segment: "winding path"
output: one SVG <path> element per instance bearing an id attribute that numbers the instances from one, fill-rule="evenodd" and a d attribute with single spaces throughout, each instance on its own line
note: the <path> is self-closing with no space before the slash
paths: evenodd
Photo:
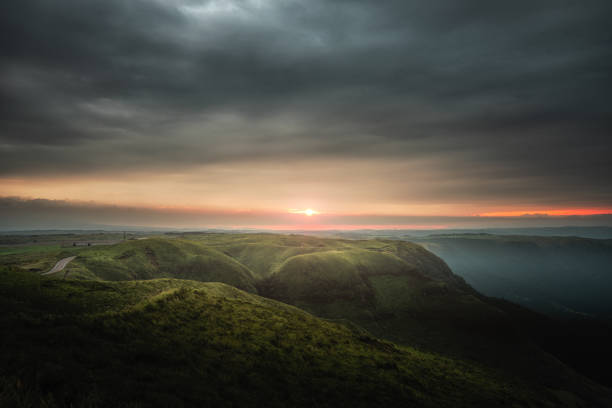
<path id="1" fill-rule="evenodd" d="M 49 271 L 41 274 L 42 275 L 49 275 L 60 271 L 64 269 L 67 264 L 76 258 L 76 256 L 72 256 L 70 257 L 64 258 L 58 261 L 53 268 Z"/>

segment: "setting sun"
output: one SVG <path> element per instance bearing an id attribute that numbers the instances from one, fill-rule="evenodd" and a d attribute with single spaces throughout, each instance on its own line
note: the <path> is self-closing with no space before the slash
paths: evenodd
<path id="1" fill-rule="evenodd" d="M 310 217 L 310 216 L 319 214 L 321 213 L 317 211 L 310 208 L 308 208 L 303 210 L 297 209 L 290 209 L 288 212 L 292 214 L 302 214 Z"/>

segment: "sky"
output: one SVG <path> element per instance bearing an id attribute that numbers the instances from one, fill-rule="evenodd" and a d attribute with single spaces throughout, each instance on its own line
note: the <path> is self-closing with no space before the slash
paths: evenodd
<path id="1" fill-rule="evenodd" d="M 4 0 L 0 18 L 0 227 L 55 227 L 94 224 L 206 227 L 398 227 L 435 228 L 482 225 L 612 225 L 612 148 L 612 30 L 610 1 L 492 1 L 238 0 Z"/>

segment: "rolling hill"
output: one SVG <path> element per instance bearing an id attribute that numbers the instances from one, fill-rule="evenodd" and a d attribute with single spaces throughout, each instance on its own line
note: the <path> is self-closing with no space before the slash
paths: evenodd
<path id="1" fill-rule="evenodd" d="M 125 241 L 112 245 L 61 248 L 54 251 L 48 251 L 43 254 L 29 253 L 6 257 L 5 264 L 17 266 L 33 271 L 47 271 L 57 259 L 72 256 L 77 256 L 58 276 L 73 279 L 100 280 L 115 281 L 139 279 L 170 278 L 188 279 L 206 282 L 222 282 L 256 294 L 255 278 L 248 268 L 225 254 L 196 242 L 174 238 L 160 237 Z"/>
<path id="2" fill-rule="evenodd" d="M 222 284 L 169 279 L 111 282 L 46 279 L 31 273 L 4 268 L 0 273 L 0 294 L 2 345 L 0 352 L 0 404 L 4 406 L 173 406 L 177 407 L 206 406 L 415 406 L 419 407 L 498 406 L 570 406 L 578 397 L 566 391 L 541 388 L 479 365 L 381 341 L 362 331 L 319 319 L 299 309 Z"/>
<path id="3" fill-rule="evenodd" d="M 549 388 L 559 383 L 570 390 L 585 381 L 545 351 L 550 345 L 545 341 L 537 342 L 523 324 L 525 316 L 515 310 L 480 294 L 451 272 L 442 260 L 418 245 L 405 242 L 377 240 L 344 242 L 345 249 L 324 250 L 289 258 L 269 277 L 258 282 L 259 294 L 291 304 L 324 318 L 341 320 L 346 319 L 366 329 L 376 336 L 401 344 L 413 346 L 419 349 L 486 364 L 514 375 L 522 375 Z M 523 310 L 531 318 L 556 329 L 545 317 Z M 590 385 L 578 386 L 580 395 L 590 395 Z"/>
<path id="4" fill-rule="evenodd" d="M 101 298 L 106 299 L 113 294 L 107 306 L 116 311 L 118 306 L 133 308 L 134 288 L 156 287 L 170 284 L 196 291 L 205 282 L 223 282 L 302 309 L 345 329 L 372 338 L 382 338 L 419 353 L 490 370 L 491 375 L 523 383 L 549 405 L 551 392 L 557 402 L 551 405 L 605 406 L 610 394 L 608 390 L 578 374 L 551 355 L 561 358 L 580 356 L 580 351 L 556 339 L 563 329 L 545 317 L 507 302 L 483 296 L 450 270 L 444 261 L 419 245 L 400 241 L 327 239 L 295 235 L 263 234 L 225 234 L 185 233 L 127 241 L 114 245 L 62 249 L 37 254 L 27 252 L 3 256 L 3 263 L 14 270 L 41 271 L 59 257 L 77 255 L 75 261 L 53 279 L 40 281 L 47 285 L 68 285 L 58 298 L 71 302 L 77 299 L 84 303 L 92 296 L 76 296 L 78 285 L 108 288 Z M 236 347 L 252 338 L 232 339 Z M 584 373 L 591 374 L 592 367 L 582 366 Z M 176 278 L 193 280 L 162 280 L 158 278 Z M 310 346 L 296 342 L 298 349 Z M 131 279 L 152 279 L 135 282 Z M 228 293 L 220 297 L 233 298 Z M 154 289 L 155 295 L 164 290 Z"/>

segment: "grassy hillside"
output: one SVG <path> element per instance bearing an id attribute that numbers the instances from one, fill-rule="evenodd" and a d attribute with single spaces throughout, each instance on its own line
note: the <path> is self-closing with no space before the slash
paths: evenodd
<path id="1" fill-rule="evenodd" d="M 0 257 L 4 264 L 36 271 L 44 270 L 41 265 L 49 268 L 57 259 L 72 255 L 78 256 L 63 272 L 56 274 L 54 279 L 66 277 L 71 285 L 91 283 L 74 280 L 109 280 L 150 279 L 164 277 L 224 282 L 296 306 L 321 317 L 350 323 L 366 329 L 375 336 L 454 360 L 470 361 L 480 366 L 486 366 L 510 376 L 524 376 L 527 381 L 544 389 L 564 389 L 584 402 L 606 392 L 568 368 L 543 350 L 550 351 L 563 358 L 569 356 L 572 362 L 580 361 L 584 344 L 577 346 L 556 339 L 565 331 L 529 311 L 517 310 L 506 303 L 482 296 L 451 271 L 445 262 L 419 245 L 401 241 L 375 240 L 358 241 L 275 234 L 199 234 L 193 233 L 126 241 L 115 245 L 61 249 L 56 252 L 26 253 L 8 255 Z M 578 365 L 589 375 L 592 368 Z M 532 328 L 555 326 L 553 330 Z M 100 285 L 116 285 L 100 281 Z"/>
<path id="2" fill-rule="evenodd" d="M 270 277 L 257 283 L 262 295 L 295 305 L 325 318 L 346 318 L 366 328 L 377 335 L 406 344 L 411 344 L 438 351 L 463 350 L 465 344 L 473 334 L 473 329 L 484 323 L 484 332 L 489 332 L 489 324 L 501 318 L 501 313 L 480 300 L 474 291 L 453 279 L 449 282 L 427 276 L 415 266 L 390 253 L 359 249 L 324 251 L 290 258 Z M 459 334 L 466 336 L 462 341 L 457 341 Z"/>
<path id="3" fill-rule="evenodd" d="M 342 242 L 346 247 L 342 249 L 324 250 L 290 257 L 267 278 L 258 282 L 259 294 L 294 305 L 322 317 L 334 319 L 347 319 L 379 337 L 425 350 L 479 362 L 513 374 L 522 375 L 545 386 L 561 384 L 568 389 L 573 389 L 586 398 L 591 392 L 590 383 L 541 349 L 549 349 L 549 345 L 535 342 L 522 326 L 522 317 L 515 316 L 512 310 L 501 308 L 471 288 L 460 278 L 452 274 L 443 261 L 416 245 L 403 242 L 378 240 Z"/>
<path id="4" fill-rule="evenodd" d="M 208 247 L 215 248 L 234 258 L 250 269 L 258 279 L 269 277 L 288 259 L 294 256 L 322 251 L 343 249 L 352 247 L 349 242 L 297 235 L 261 234 L 208 234 L 195 233 L 191 234 L 177 234 L 182 238 L 202 243 Z"/>
<path id="5" fill-rule="evenodd" d="M 211 234 L 193 233 L 191 234 L 175 234 L 186 240 L 200 242 L 208 247 L 217 249 L 234 258 L 246 266 L 260 279 L 268 277 L 279 271 L 285 262 L 296 256 L 331 251 L 343 252 L 360 250 L 375 254 L 379 253 L 392 255 L 403 260 L 412 268 L 416 269 L 420 273 L 431 278 L 444 280 L 448 282 L 453 281 L 460 285 L 463 281 L 451 272 L 447 265 L 439 258 L 433 255 L 421 246 L 406 242 L 386 240 L 356 240 L 330 239 L 301 235 L 261 234 Z"/>
<path id="6" fill-rule="evenodd" d="M 392 275 L 408 274 L 414 276 L 419 276 L 411 266 L 394 255 L 359 249 L 351 249 L 342 251 L 336 250 L 319 252 L 291 257 L 282 264 L 274 275 L 272 280 L 283 286 L 285 293 L 275 295 L 290 300 L 299 301 L 303 300 L 322 301 L 353 301 L 366 304 L 373 301 L 374 292 L 364 276 L 387 274 Z"/>
<path id="7" fill-rule="evenodd" d="M 455 273 L 463 277 L 481 293 L 506 299 L 546 314 L 551 317 L 541 315 L 500 300 L 476 294 L 479 299 L 490 306 L 503 309 L 511 325 L 518 326 L 520 331 L 531 338 L 541 347 L 579 371 L 608 386 L 612 386 L 612 375 L 609 369 L 612 363 L 609 345 L 612 340 L 612 304 L 610 294 L 612 290 L 612 240 L 588 239 L 571 236 L 541 236 L 495 235 L 483 233 L 459 233 L 414 237 L 404 237 L 400 231 L 382 232 L 358 232 L 349 234 L 356 238 L 375 238 L 379 235 L 404 239 L 413 239 L 446 260 Z M 550 235 L 573 232 L 565 229 L 551 229 L 550 231 L 526 230 Z M 393 324 L 390 331 L 385 328 L 380 332 L 393 333 L 400 325 Z M 449 316 L 453 309 L 440 314 Z M 448 298 L 444 303 L 452 305 Z M 511 231 L 501 231 L 507 234 Z"/>
<path id="8" fill-rule="evenodd" d="M 223 253 L 195 242 L 175 238 L 159 237 L 124 241 L 116 244 L 74 248 L 70 247 L 42 253 L 22 253 L 4 257 L 5 265 L 19 266 L 25 269 L 42 272 L 50 269 L 55 262 L 61 258 L 76 255 L 76 259 L 69 264 L 64 271 L 57 273 L 56 277 L 66 277 L 71 279 L 110 280 L 152 279 L 154 278 L 169 277 L 202 281 L 214 281 L 223 282 L 250 292 L 256 292 L 254 277 L 248 268 Z"/>
<path id="9" fill-rule="evenodd" d="M 318 319 L 296 308 L 244 292 L 224 284 L 165 279 L 124 282 L 105 282 L 46 279 L 34 274 L 6 269 L 0 272 L 0 329 L 3 334 L 0 352 L 0 405 L 21 407 L 78 406 L 96 407 L 117 406 L 427 406 L 431 407 L 484 406 L 571 406 L 582 399 L 567 391 L 539 388 L 472 363 L 397 346 L 344 326 Z"/>

